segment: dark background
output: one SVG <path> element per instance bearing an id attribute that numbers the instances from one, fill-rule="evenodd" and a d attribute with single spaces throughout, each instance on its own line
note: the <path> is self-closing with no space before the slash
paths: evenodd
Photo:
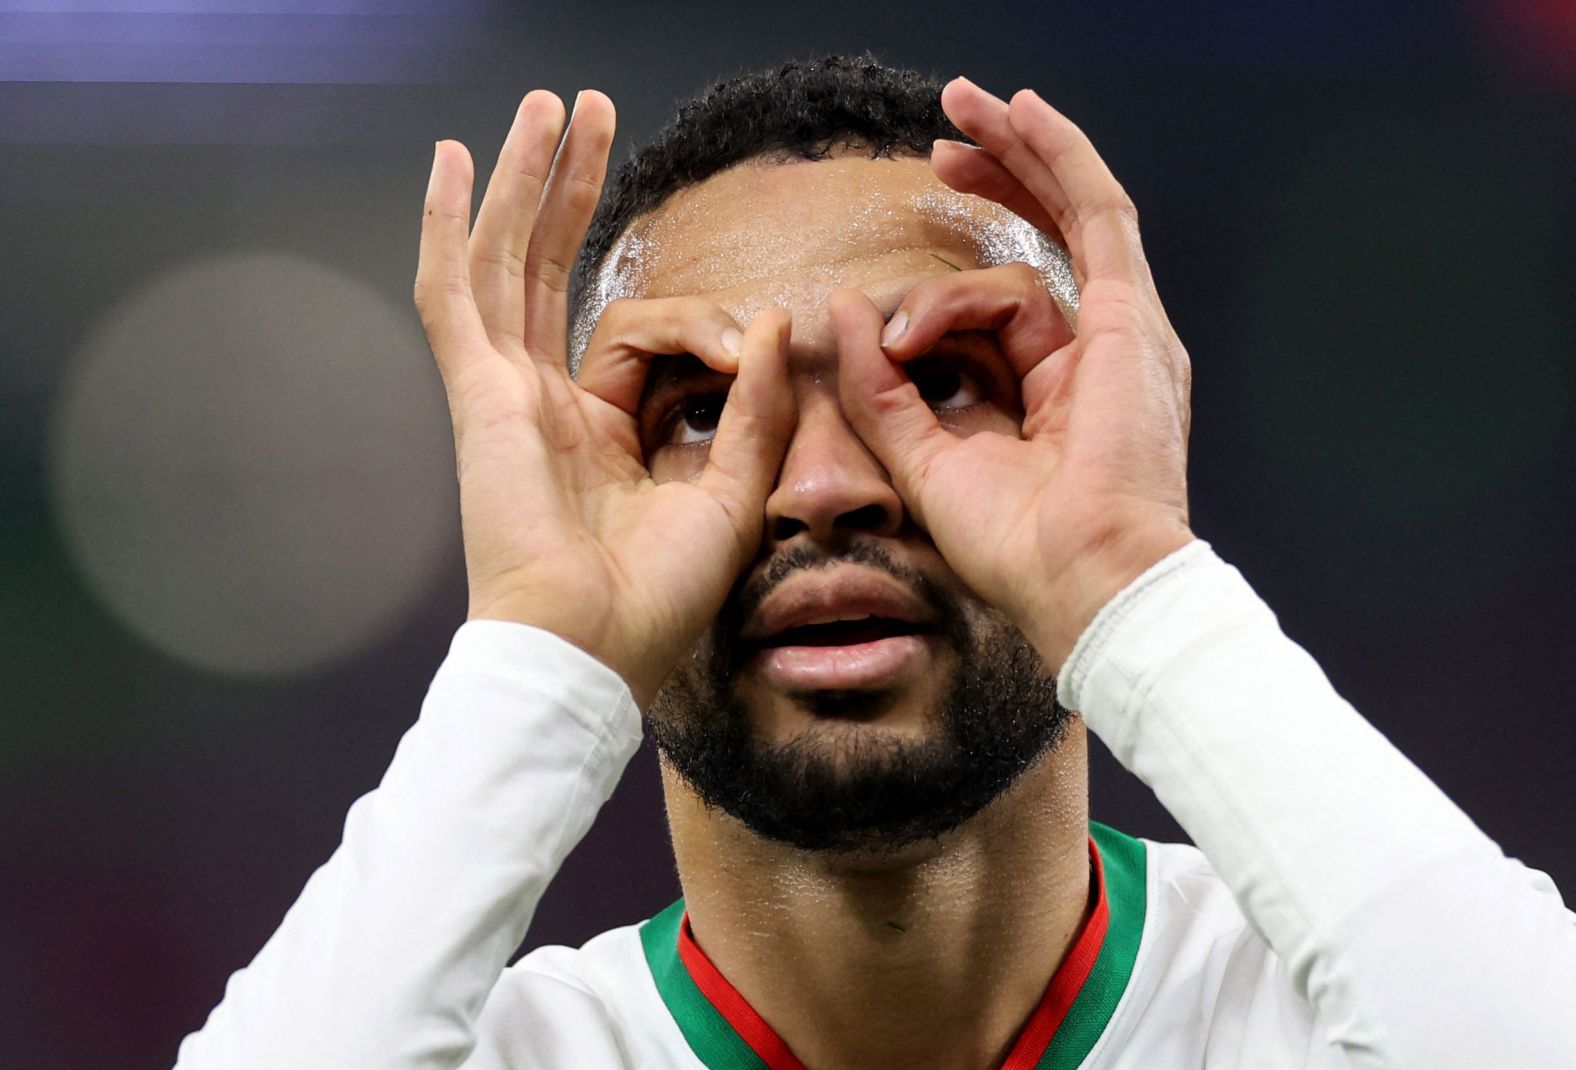
<path id="1" fill-rule="evenodd" d="M 794 3 L 756 11 L 729 4 L 169 0 L 163 3 L 0 1 L 0 920 L 0 1048 L 7 1066 L 164 1067 L 337 843 L 347 805 L 375 785 L 464 611 L 445 407 L 408 300 L 432 140 L 459 137 L 487 170 L 524 90 L 604 88 L 621 108 L 620 156 L 712 77 L 810 52 L 861 49 L 939 74 L 964 73 L 999 93 L 1032 84 L 1084 125 L 1141 208 L 1156 279 L 1195 368 L 1194 526 L 1247 575 L 1345 694 L 1514 855 L 1576 889 L 1573 560 L 1576 448 L 1571 175 L 1576 174 L 1576 6 L 1565 0 L 1380 3 Z M 539 908 L 529 943 L 569 942 L 653 913 L 677 894 L 652 760 L 645 751 Z M 1180 835 L 1147 791 L 1099 751 L 1093 776 L 1093 815 L 1143 836 Z"/>

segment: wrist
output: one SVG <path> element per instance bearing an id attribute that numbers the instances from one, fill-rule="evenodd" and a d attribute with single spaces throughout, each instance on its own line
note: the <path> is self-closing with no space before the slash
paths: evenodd
<path id="1" fill-rule="evenodd" d="M 574 603 L 559 599 L 523 596 L 478 600 L 473 596 L 467 615 L 467 621 L 489 620 L 516 623 L 543 630 L 576 647 L 618 675 L 629 689 L 638 708 L 645 711 L 665 678 L 667 672 L 652 661 L 652 648 L 633 649 L 631 644 L 618 641 L 609 622 L 596 612 L 571 612 L 561 608 Z"/>
<path id="2" fill-rule="evenodd" d="M 1035 585 L 1044 596 L 1021 629 L 1054 675 L 1059 674 L 1081 635 L 1105 606 L 1149 568 L 1197 538 L 1182 517 L 1178 516 L 1139 527 L 1126 527 L 1103 534 L 1072 559 L 1062 573 Z"/>

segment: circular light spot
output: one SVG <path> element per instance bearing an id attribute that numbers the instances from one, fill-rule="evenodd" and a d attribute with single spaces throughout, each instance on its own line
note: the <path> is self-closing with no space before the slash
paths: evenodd
<path id="1" fill-rule="evenodd" d="M 452 454 L 441 392 L 422 336 L 405 314 L 368 286 L 313 261 L 287 255 L 247 254 L 191 264 L 156 279 L 125 300 L 87 339 L 60 394 L 50 442 L 55 508 L 74 558 L 94 590 L 121 621 L 165 652 L 208 669 L 250 677 L 291 674 L 366 647 L 395 628 L 436 575 L 457 532 Z"/>

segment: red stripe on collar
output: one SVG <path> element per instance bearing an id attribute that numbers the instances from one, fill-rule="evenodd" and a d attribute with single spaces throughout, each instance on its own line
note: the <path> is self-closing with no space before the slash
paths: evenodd
<path id="1" fill-rule="evenodd" d="M 785 1043 L 715 966 L 694 940 L 687 911 L 681 923 L 678 945 L 679 955 L 696 986 L 770 1070 L 806 1070 L 803 1065 Z"/>
<path id="2" fill-rule="evenodd" d="M 1103 865 L 1098 848 L 1091 836 L 1089 843 L 1092 881 L 1095 889 L 1096 902 L 1068 953 L 1052 977 L 1042 998 L 1002 1065 L 1001 1070 L 1034 1070 L 1082 989 L 1102 949 L 1109 925 L 1109 905 L 1105 887 Z"/>
<path id="3" fill-rule="evenodd" d="M 1095 903 L 1067 954 L 1052 977 L 1040 1001 L 1014 1043 L 1000 1070 L 1033 1070 L 1046 1051 L 1089 976 L 1102 949 L 1108 929 L 1110 916 L 1101 855 L 1092 837 L 1088 841 Z M 679 928 L 678 954 L 699 990 L 770 1070 L 807 1070 L 777 1034 L 713 964 L 695 941 L 687 912 Z"/>

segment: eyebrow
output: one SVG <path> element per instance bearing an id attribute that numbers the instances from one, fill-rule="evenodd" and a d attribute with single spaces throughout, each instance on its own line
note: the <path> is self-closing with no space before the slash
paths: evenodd
<path id="1" fill-rule="evenodd" d="M 904 281 L 901 288 L 871 299 L 882 315 L 884 322 L 889 322 L 910 291 L 928 278 L 937 277 L 933 274 L 922 274 Z M 932 251 L 927 251 L 927 255 L 953 272 L 963 272 L 965 268 Z"/>
<path id="2" fill-rule="evenodd" d="M 693 354 L 662 354 L 651 361 L 641 400 L 643 404 L 653 395 L 674 385 L 711 375 L 721 378 L 732 378 L 724 373 L 715 371 Z"/>

